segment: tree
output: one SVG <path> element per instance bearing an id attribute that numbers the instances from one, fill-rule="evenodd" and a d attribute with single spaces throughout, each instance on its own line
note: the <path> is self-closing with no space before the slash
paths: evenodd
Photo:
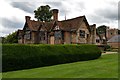
<path id="1" fill-rule="evenodd" d="M 3 43 L 18 43 L 17 31 L 13 32 L 12 34 L 10 34 L 3 39 L 2 42 Z"/>
<path id="2" fill-rule="evenodd" d="M 35 17 L 35 19 L 36 17 L 38 21 L 47 22 L 51 21 L 52 14 L 52 10 L 50 10 L 50 6 L 48 5 L 44 6 L 41 6 L 37 8 L 38 9 L 34 11 Z"/>
<path id="3" fill-rule="evenodd" d="M 101 35 L 102 33 L 105 37 L 105 43 L 107 43 L 107 39 L 106 32 L 107 26 L 103 25 L 99 26 L 97 29 L 97 33 L 101 40 L 103 40 L 103 39 Z"/>

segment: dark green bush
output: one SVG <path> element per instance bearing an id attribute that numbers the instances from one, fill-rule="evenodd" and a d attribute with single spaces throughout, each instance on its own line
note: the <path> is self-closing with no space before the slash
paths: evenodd
<path id="1" fill-rule="evenodd" d="M 110 51 L 111 50 L 111 46 L 110 45 L 106 45 L 105 47 L 105 51 Z"/>
<path id="2" fill-rule="evenodd" d="M 15 70 L 26 69 L 40 67 L 45 66 L 56 65 L 54 64 L 68 63 L 77 61 L 90 60 L 99 58 L 101 56 L 101 52 L 96 45 L 21 45 L 13 44 L 15 45 L 8 44 L 4 44 L 3 46 L 2 44 L 3 53 L 2 57 L 4 58 L 2 58 L 3 64 L 3 72 Z"/>

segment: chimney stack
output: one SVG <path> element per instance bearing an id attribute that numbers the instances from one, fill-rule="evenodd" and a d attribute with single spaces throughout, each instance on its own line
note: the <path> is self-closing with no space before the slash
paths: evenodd
<path id="1" fill-rule="evenodd" d="M 29 16 L 25 16 L 26 22 L 30 20 L 32 18 Z"/>
<path id="2" fill-rule="evenodd" d="M 54 21 L 58 21 L 58 13 L 59 11 L 60 10 L 56 9 L 51 10 L 53 11 L 53 19 Z"/>
<path id="3" fill-rule="evenodd" d="M 92 37 L 92 44 L 96 44 L 96 24 L 93 24 L 92 26 L 93 30 L 92 34 L 93 32 Z"/>

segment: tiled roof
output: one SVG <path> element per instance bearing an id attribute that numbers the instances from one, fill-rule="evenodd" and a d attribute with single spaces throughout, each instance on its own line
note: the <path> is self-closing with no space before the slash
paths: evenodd
<path id="1" fill-rule="evenodd" d="M 45 22 L 43 26 L 44 27 L 48 30 L 47 31 L 51 30 L 52 28 L 53 26 L 54 28 L 55 21 L 50 21 L 52 22 Z"/>
<path id="2" fill-rule="evenodd" d="M 28 26 L 30 29 L 30 30 L 37 31 L 39 28 L 40 27 L 42 26 L 43 22 L 31 20 L 27 22 Z"/>
<path id="3" fill-rule="evenodd" d="M 115 35 L 117 36 L 114 36 L 106 42 L 109 42 L 107 43 L 112 42 L 120 42 L 120 35 Z"/>
<path id="4" fill-rule="evenodd" d="M 58 21 L 58 24 L 61 30 L 67 31 L 76 30 L 79 28 L 84 18 L 84 16 L 79 16 L 81 17 L 78 17 L 71 19 L 60 21 Z"/>
<path id="5" fill-rule="evenodd" d="M 54 25 L 54 21 L 48 22 L 44 22 L 31 20 L 26 23 L 27 25 L 28 23 L 28 28 L 29 26 L 30 30 L 37 31 L 42 27 L 44 29 L 49 31 L 53 26 Z"/>
<path id="6" fill-rule="evenodd" d="M 17 35 L 23 35 L 24 33 L 24 31 L 22 30 L 18 30 L 17 33 Z"/>
<path id="7" fill-rule="evenodd" d="M 66 20 L 60 21 L 54 22 L 56 21 L 46 22 L 42 22 L 38 21 L 30 20 L 25 23 L 27 23 L 29 28 L 31 29 L 29 30 L 37 31 L 41 28 L 40 27 L 46 28 L 47 31 L 51 31 L 49 30 L 54 29 L 52 28 L 56 26 L 54 25 L 58 25 L 62 31 L 63 30 L 66 31 L 77 30 L 80 26 L 83 21 L 85 21 L 87 25 L 89 26 L 89 25 L 85 17 L 86 16 L 80 16 L 78 17 Z M 88 28 L 89 28 L 90 27 L 88 27 Z"/>

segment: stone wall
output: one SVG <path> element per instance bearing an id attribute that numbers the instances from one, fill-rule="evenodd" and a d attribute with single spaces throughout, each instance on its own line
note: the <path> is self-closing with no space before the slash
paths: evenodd
<path id="1" fill-rule="evenodd" d="M 87 43 L 88 43 L 87 38 L 88 40 L 88 36 L 86 36 L 91 34 L 89 32 L 87 26 L 85 23 L 86 22 L 83 22 L 80 27 L 77 31 L 76 42 L 79 43 L 84 43 L 82 44 Z M 85 32 L 85 38 L 81 38 L 80 35 L 80 30 L 86 31 Z"/>
<path id="2" fill-rule="evenodd" d="M 70 32 L 66 32 L 68 31 L 64 32 L 64 44 L 70 44 L 71 42 L 70 38 L 71 38 Z"/>
<path id="3" fill-rule="evenodd" d="M 106 32 L 107 34 L 106 33 L 108 40 L 113 37 L 113 36 L 118 35 L 118 29 L 110 29 L 108 27 Z"/>

